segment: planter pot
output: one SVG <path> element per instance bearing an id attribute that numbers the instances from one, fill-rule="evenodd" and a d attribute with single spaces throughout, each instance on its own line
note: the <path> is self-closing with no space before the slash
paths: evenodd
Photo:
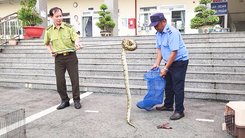
<path id="1" fill-rule="evenodd" d="M 9 41 L 9 45 L 17 45 L 17 40 L 14 39 L 10 39 Z"/>
<path id="2" fill-rule="evenodd" d="M 100 32 L 101 36 L 111 36 L 111 32 L 107 31 L 102 31 L 104 32 Z"/>
<path id="3" fill-rule="evenodd" d="M 40 38 L 42 36 L 43 32 L 44 29 L 46 29 L 42 27 L 30 26 L 26 26 L 22 28 L 25 29 L 25 32 L 28 37 Z"/>
<path id="4" fill-rule="evenodd" d="M 23 34 L 24 38 L 25 39 L 29 39 L 29 36 L 25 34 Z"/>
<path id="5" fill-rule="evenodd" d="M 198 27 L 199 33 L 211 33 L 213 30 L 214 26 L 200 26 L 202 27 Z"/>

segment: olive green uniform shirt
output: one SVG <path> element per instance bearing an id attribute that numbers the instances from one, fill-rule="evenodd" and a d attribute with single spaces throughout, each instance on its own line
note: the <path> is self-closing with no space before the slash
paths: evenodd
<path id="1" fill-rule="evenodd" d="M 45 34 L 44 41 L 44 45 L 48 45 L 51 41 L 52 47 L 52 51 L 56 51 L 65 49 L 74 48 L 75 46 L 75 41 L 78 37 L 74 28 L 74 27 L 67 23 L 62 22 L 60 26 L 60 29 L 57 29 L 55 25 L 53 24 L 48 27 L 47 28 Z M 67 52 L 72 52 L 77 50 L 75 48 L 74 50 L 71 50 L 60 52 L 57 53 L 59 54 Z"/>

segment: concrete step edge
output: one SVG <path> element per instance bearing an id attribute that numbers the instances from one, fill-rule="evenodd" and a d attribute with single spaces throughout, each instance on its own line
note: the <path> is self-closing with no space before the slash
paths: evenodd
<path id="1" fill-rule="evenodd" d="M 185 92 L 190 93 L 202 93 L 219 94 L 237 95 L 245 95 L 245 91 L 237 90 L 231 90 L 213 89 L 209 89 L 191 88 L 185 88 Z M 21 80 L 17 81 L 19 80 L 3 79 L 5 80 L 1 79 L 0 78 L 0 82 L 4 82 L 19 83 L 39 84 L 52 85 L 56 85 L 55 81 L 35 81 Z M 79 85 L 84 87 L 88 87 L 111 88 L 116 88 L 125 89 L 125 85 L 113 84 L 103 84 L 95 83 L 97 84 L 91 83 L 82 83 Z M 134 89 L 147 90 L 147 86 L 131 85 L 130 84 L 130 89 Z M 70 85 L 69 83 L 66 85 Z"/>
<path id="2" fill-rule="evenodd" d="M 193 50 L 188 50 L 189 54 L 221 54 L 244 54 L 245 52 L 245 51 L 236 50 L 232 51 L 218 51 L 206 50 L 198 51 L 201 49 L 197 49 L 197 51 Z M 48 51 L 45 49 L 34 49 L 35 51 L 39 50 L 39 53 L 35 53 L 30 51 L 28 51 L 24 53 L 20 50 L 33 50 L 31 49 L 26 49 L 22 48 L 24 49 L 11 49 L 11 53 L 10 53 L 7 51 L 2 53 L 7 55 L 10 54 L 33 54 L 38 55 L 36 54 L 45 55 L 49 55 Z M 84 51 L 76 51 L 77 55 L 82 54 L 90 55 L 91 54 L 101 54 L 101 55 L 108 54 L 113 54 L 118 55 L 116 54 L 121 54 L 121 51 L 109 51 L 110 50 L 109 48 L 107 52 L 104 52 L 102 53 L 101 50 L 95 50 L 88 53 Z M 152 52 L 152 51 L 142 53 L 142 51 L 138 51 L 136 50 L 132 52 L 128 51 L 127 54 L 157 54 L 156 52 Z M 141 50 L 148 49 L 146 48 L 141 48 Z M 151 48 L 149 49 L 155 50 L 155 48 Z M 118 50 L 122 50 L 121 48 Z"/>
<path id="3" fill-rule="evenodd" d="M 220 57 L 189 57 L 189 59 L 193 59 L 206 60 L 244 60 L 244 58 L 240 57 L 236 58 L 232 58 Z M 78 57 L 78 59 L 117 59 L 121 60 L 121 57 L 81 57 L 83 58 Z M 145 57 L 129 57 L 131 58 L 126 60 L 137 59 L 151 59 L 153 58 Z M 31 57 L 1 57 L 1 59 L 4 58 L 14 59 L 25 58 L 29 59 Z M 46 59 L 54 59 L 50 57 L 32 57 L 32 59 L 41 59 L 39 60 Z M 155 61 L 155 58 L 154 59 Z"/>
<path id="4" fill-rule="evenodd" d="M 192 88 L 185 88 L 185 92 L 191 92 L 204 93 L 206 92 L 216 94 L 230 94 L 234 95 L 232 94 L 237 95 L 245 95 L 245 91 L 237 90 L 228 90 L 214 89 L 206 89 Z"/>
<path id="5" fill-rule="evenodd" d="M 234 67 L 234 64 L 188 64 L 188 66 L 201 66 L 216 67 Z M 87 63 L 79 62 L 79 64 L 86 65 L 115 65 L 122 66 L 122 63 L 108 63 L 110 62 L 106 63 L 105 62 L 101 63 Z M 12 62 L 7 61 L 3 61 L 0 63 L 18 64 L 37 64 L 37 63 L 31 62 L 20 62 L 22 63 L 14 61 Z M 134 66 L 142 65 L 149 66 L 149 64 L 147 63 L 127 63 L 127 65 L 136 65 Z M 235 65 L 235 67 L 245 67 L 245 64 L 241 64 L 239 65 Z M 53 62 L 51 63 L 38 63 L 39 64 L 54 64 Z"/>
<path id="6" fill-rule="evenodd" d="M 232 84 L 241 85 L 245 85 L 245 81 L 238 81 L 222 80 L 212 80 L 196 79 L 187 79 L 184 81 L 192 83 L 205 83 L 222 84 Z M 107 76 L 79 76 L 79 78 L 85 78 L 102 79 L 119 79 L 123 80 L 124 79 L 123 77 Z M 7 79 L 1 78 L 0 81 L 1 82 L 7 81 L 12 82 L 22 82 L 20 81 L 27 82 L 40 82 L 46 83 L 46 80 L 40 81 L 42 80 L 31 80 L 15 79 Z M 5 74 L 9 75 L 26 76 L 38 76 L 38 74 L 26 74 L 22 73 L 20 74 L 14 73 L 8 74 L 10 73 L 0 73 L 0 74 L 7 75 Z M 142 79 L 141 77 L 129 77 L 130 80 L 144 80 L 142 75 Z M 55 77 L 55 76 L 51 74 L 52 75 L 44 75 L 40 74 L 40 76 Z M 96 85 L 99 83 L 95 83 Z M 66 77 L 68 77 L 67 75 Z"/>
<path id="7" fill-rule="evenodd" d="M 200 71 L 187 71 L 187 74 L 204 74 L 219 75 L 245 75 L 245 72 L 212 72 L 208 71 L 210 72 Z M 31 70 L 29 69 L 34 70 L 54 70 L 54 68 L 43 68 L 27 67 L 1 67 L 1 69 L 27 69 Z M 123 70 L 121 69 L 100 69 L 101 72 L 123 72 Z M 128 72 L 143 72 L 145 73 L 149 70 L 128 70 Z M 98 69 L 79 69 L 79 71 L 96 71 L 97 73 Z"/>
<path id="8" fill-rule="evenodd" d="M 220 74 L 223 75 L 221 74 L 230 75 L 245 75 L 245 72 L 212 72 L 208 71 L 210 72 L 200 71 L 187 71 L 188 74 L 211 74 L 216 75 Z M 48 67 L 43 68 L 35 67 L 37 68 L 33 67 L 0 67 L 3 69 L 25 69 L 40 70 L 54 70 L 54 68 L 46 68 Z M 108 72 L 106 71 L 113 72 L 123 72 L 123 70 L 121 69 L 100 69 L 99 71 L 104 72 Z M 128 70 L 128 72 L 146 72 L 149 70 Z M 79 71 L 97 71 L 99 70 L 97 69 L 79 69 Z"/>

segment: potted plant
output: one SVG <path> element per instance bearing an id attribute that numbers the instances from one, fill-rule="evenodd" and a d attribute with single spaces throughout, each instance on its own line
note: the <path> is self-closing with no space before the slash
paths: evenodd
<path id="1" fill-rule="evenodd" d="M 9 44 L 10 45 L 17 45 L 17 40 L 15 36 L 16 30 L 17 32 L 16 27 L 15 29 L 12 25 L 11 30 L 9 30 L 10 37 L 9 35 L 10 38 L 8 42 Z"/>
<path id="2" fill-rule="evenodd" d="M 101 36 L 111 35 L 111 32 L 114 27 L 115 27 L 115 23 L 112 21 L 111 16 L 109 11 L 106 11 L 106 9 L 108 9 L 107 5 L 103 4 L 100 7 L 101 10 L 103 10 L 98 12 L 98 14 L 102 17 L 99 17 L 99 22 L 96 23 L 96 27 L 97 25 L 101 30 Z"/>
<path id="3" fill-rule="evenodd" d="M 219 22 L 219 18 L 218 16 L 214 16 L 215 12 L 216 11 L 212 9 L 208 9 L 208 4 L 213 2 L 213 0 L 200 0 L 200 5 L 195 8 L 195 12 L 197 12 L 197 13 L 194 18 L 191 19 L 191 23 L 190 25 L 191 29 L 199 29 L 199 33 L 207 33 L 212 32 L 214 25 L 218 23 Z"/>
<path id="4" fill-rule="evenodd" d="M 17 41 L 14 36 L 10 36 L 9 43 L 9 45 L 17 45 Z"/>
<path id="5" fill-rule="evenodd" d="M 25 29 L 23 32 L 24 39 L 29 39 L 29 36 L 25 33 Z"/>
<path id="6" fill-rule="evenodd" d="M 18 17 L 22 26 L 25 31 L 26 34 L 30 37 L 37 37 L 37 38 L 41 37 L 42 33 L 45 28 L 36 26 L 37 24 L 41 24 L 43 22 L 42 18 L 39 17 L 39 13 L 36 11 L 36 7 L 35 6 L 37 1 L 35 0 L 21 0 L 20 3 L 20 5 L 22 5 L 21 9 L 17 11 Z"/>

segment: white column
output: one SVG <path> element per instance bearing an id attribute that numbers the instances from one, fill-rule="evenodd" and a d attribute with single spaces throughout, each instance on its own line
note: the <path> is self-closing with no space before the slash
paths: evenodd
<path id="1" fill-rule="evenodd" d="M 36 6 L 38 14 L 39 13 L 41 14 L 39 16 L 43 19 L 43 23 L 37 26 L 47 28 L 48 22 L 47 18 L 48 14 L 47 5 L 47 0 L 37 0 Z M 44 36 L 44 32 L 43 35 L 40 37 L 43 38 Z"/>
<path id="2" fill-rule="evenodd" d="M 114 36 L 118 36 L 118 0 L 104 0 L 104 1 L 108 8 L 107 10 L 111 12 L 112 21 L 116 24 L 113 30 L 112 35 Z"/>

